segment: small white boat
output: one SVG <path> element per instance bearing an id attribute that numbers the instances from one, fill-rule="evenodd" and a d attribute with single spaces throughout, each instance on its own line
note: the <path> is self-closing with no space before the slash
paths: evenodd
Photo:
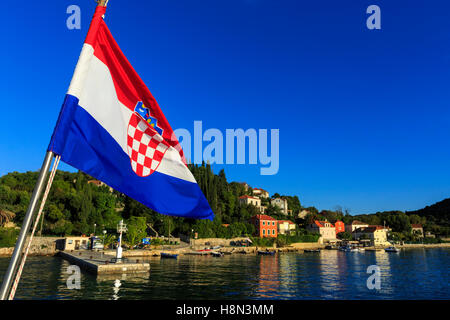
<path id="1" fill-rule="evenodd" d="M 357 252 L 359 251 L 358 248 L 350 246 L 343 246 L 345 247 L 340 247 L 339 249 L 340 251 L 349 252 Z"/>
<path id="2" fill-rule="evenodd" d="M 385 248 L 386 253 L 387 252 L 397 252 L 401 251 L 397 248 L 393 246 L 389 246 L 391 247 Z"/>
<path id="3" fill-rule="evenodd" d="M 224 254 L 221 252 L 213 252 L 210 254 L 214 257 L 223 257 Z"/>

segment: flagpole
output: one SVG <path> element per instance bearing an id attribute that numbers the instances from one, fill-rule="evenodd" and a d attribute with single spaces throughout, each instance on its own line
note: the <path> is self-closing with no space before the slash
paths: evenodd
<path id="1" fill-rule="evenodd" d="M 52 151 L 47 151 L 46 155 L 42 166 L 27 210 L 15 248 L 1 286 L 0 293 L 0 300 L 6 300 L 12 285 L 12 282 L 18 266 L 18 263 L 22 255 L 27 234 L 33 221 L 34 212 L 42 191 L 51 163 L 51 161 L 54 155 Z"/>
<path id="2" fill-rule="evenodd" d="M 54 153 L 52 151 L 48 151 L 46 155 L 42 166 L 32 195 L 30 201 L 15 247 L 12 257 L 0 288 L 0 300 L 5 300 L 8 298 L 13 282 L 13 280 L 18 268 L 18 264 L 22 257 L 26 238 L 32 224 L 35 210 L 41 195 L 49 170 Z M 106 7 L 109 0 L 97 0 L 97 6 Z"/>

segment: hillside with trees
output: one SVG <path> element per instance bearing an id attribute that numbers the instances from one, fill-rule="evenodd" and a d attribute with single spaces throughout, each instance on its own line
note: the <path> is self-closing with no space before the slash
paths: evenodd
<path id="1" fill-rule="evenodd" d="M 171 217 L 159 214 L 130 198 L 105 186 L 99 186 L 94 183 L 89 183 L 93 178 L 81 172 L 73 172 L 57 171 L 44 211 L 43 220 L 38 223 L 38 233 L 55 236 L 89 234 L 93 233 L 95 227 L 98 233 L 102 230 L 107 230 L 108 234 L 115 234 L 116 225 L 122 218 L 129 224 L 128 241 L 135 244 L 150 228 L 160 235 L 173 235 L 198 233 L 199 238 L 219 237 L 228 238 L 244 235 L 252 235 L 256 229 L 249 222 L 250 217 L 260 213 L 255 206 L 239 204 L 239 197 L 246 194 L 252 195 L 252 188 L 246 190 L 241 183 L 227 181 L 224 170 L 214 175 L 210 164 L 188 165 L 215 214 L 214 221 Z M 402 212 L 396 211 L 362 215 L 352 215 L 346 210 L 338 207 L 333 210 L 324 210 L 320 212 L 314 207 L 303 208 L 297 196 L 275 194 L 272 196 L 285 198 L 292 213 L 288 216 L 283 215 L 279 208 L 270 204 L 270 199 L 262 199 L 262 205 L 267 207 L 266 214 L 278 219 L 289 219 L 304 227 L 315 219 L 322 220 L 326 219 L 333 223 L 338 219 L 347 224 L 356 219 L 372 225 L 384 225 L 391 227 L 393 231 L 407 234 L 411 229 L 411 224 L 419 223 L 424 225 L 425 229 L 438 235 L 448 236 L 450 232 L 449 224 L 450 198 L 436 204 L 414 212 Z M 38 173 L 34 172 L 19 173 L 13 172 L 0 177 L 0 227 L 11 220 L 18 225 L 22 223 Z M 310 212 L 302 219 L 296 217 L 302 209 Z M 300 229 L 298 236 L 306 235 L 305 230 Z"/>
<path id="2" fill-rule="evenodd" d="M 208 164 L 201 165 L 189 165 L 192 172 L 215 214 L 214 221 L 180 218 L 161 215 L 136 201 L 105 186 L 98 186 L 94 183 L 89 183 L 93 178 L 81 172 L 73 172 L 57 171 L 44 211 L 43 220 L 39 222 L 37 231 L 45 235 L 52 235 L 56 236 L 90 234 L 97 230 L 105 230 L 113 234 L 117 224 L 121 219 L 125 219 L 132 231 L 126 236 L 138 238 L 143 235 L 145 230 L 151 226 L 159 235 L 173 235 L 198 233 L 199 238 L 218 237 L 229 238 L 244 235 L 253 235 L 255 227 L 249 223 L 250 217 L 259 213 L 255 206 L 239 204 L 239 197 L 245 194 L 252 194 L 252 189 L 246 190 L 241 183 L 227 181 L 224 170 L 215 175 Z M 2 213 L 2 221 L 8 219 L 14 221 L 18 226 L 22 223 L 38 173 L 34 172 L 27 172 L 23 173 L 13 172 L 0 178 L 0 209 Z M 268 199 L 263 199 L 268 208 L 268 214 L 281 218 L 285 218 L 277 207 L 271 206 Z M 285 197 L 296 213 L 301 208 L 298 197 Z"/>

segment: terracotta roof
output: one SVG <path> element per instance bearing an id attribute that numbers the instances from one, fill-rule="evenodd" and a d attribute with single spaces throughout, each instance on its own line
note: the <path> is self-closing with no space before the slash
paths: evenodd
<path id="1" fill-rule="evenodd" d="M 253 190 L 259 190 L 263 192 L 267 192 L 267 191 L 261 188 L 253 188 Z"/>
<path id="2" fill-rule="evenodd" d="M 327 221 L 321 221 L 315 220 L 314 222 L 317 226 L 322 228 L 326 226 L 323 225 L 326 223 L 328 223 L 332 226 L 330 227 L 334 227 L 335 226 L 331 223 Z"/>
<path id="3" fill-rule="evenodd" d="M 246 195 L 242 195 L 244 196 L 240 196 L 239 199 L 244 199 L 248 198 L 253 199 L 260 199 L 258 198 Z"/>
<path id="4" fill-rule="evenodd" d="M 254 218 L 260 220 L 275 220 L 276 222 L 276 219 L 270 216 L 266 215 L 258 214 L 260 215 L 256 215 L 251 218 Z"/>
<path id="5" fill-rule="evenodd" d="M 102 185 L 102 182 L 98 180 L 90 180 L 89 179 L 88 184 L 94 184 L 98 186 Z"/>
<path id="6" fill-rule="evenodd" d="M 411 227 L 414 228 L 422 228 L 422 225 L 420 224 L 411 224 Z"/>

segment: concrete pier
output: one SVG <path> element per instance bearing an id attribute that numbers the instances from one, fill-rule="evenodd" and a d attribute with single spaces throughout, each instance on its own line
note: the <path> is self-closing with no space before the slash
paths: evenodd
<path id="1" fill-rule="evenodd" d="M 57 255 L 73 264 L 77 265 L 82 269 L 97 275 L 110 274 L 127 274 L 148 273 L 150 270 L 150 264 L 139 259 L 130 259 L 120 263 L 114 263 L 112 259 L 116 257 L 110 255 L 106 255 L 101 252 L 85 251 L 75 251 L 71 252 L 61 251 Z"/>

